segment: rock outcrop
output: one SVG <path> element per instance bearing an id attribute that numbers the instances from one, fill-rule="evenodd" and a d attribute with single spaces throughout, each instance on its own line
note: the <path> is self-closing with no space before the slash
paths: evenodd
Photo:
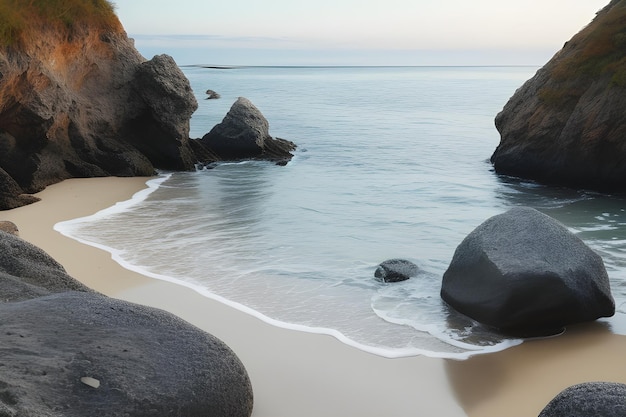
<path id="1" fill-rule="evenodd" d="M 201 144 L 212 151 L 222 160 L 258 159 L 274 161 L 279 164 L 285 164 L 293 157 L 291 153 L 296 147 L 295 143 L 279 138 L 273 138 L 269 133 L 269 123 L 260 111 L 246 98 L 240 97 L 232 106 L 222 122 L 216 126 L 200 140 Z"/>
<path id="2" fill-rule="evenodd" d="M 200 140 L 189 139 L 189 120 L 198 105 L 188 80 L 170 56 L 160 54 L 147 61 L 141 56 L 125 33 L 109 1 L 74 0 L 62 14 L 53 13 L 57 0 L 48 2 L 17 2 L 9 8 L 0 8 L 0 20 L 9 27 L 0 29 L 0 210 L 15 208 L 38 200 L 30 194 L 40 191 L 48 185 L 72 177 L 118 176 L 151 176 L 156 168 L 170 170 L 194 170 L 198 164 L 207 164 L 221 160 L 266 159 L 284 165 L 291 159 L 295 144 L 269 135 L 267 120 L 247 99 L 238 100 L 221 124 Z M 210 90 L 213 99 L 220 96 Z"/>
<path id="3" fill-rule="evenodd" d="M 515 335 L 538 335 L 560 330 L 563 326 L 614 315 L 615 308 L 608 277 L 602 259 L 578 238 L 557 221 L 531 208 L 518 207 L 491 218 L 480 225 L 465 238 L 457 248 L 450 265 L 443 277 L 441 296 L 451 307 L 477 321 Z"/>
<path id="4" fill-rule="evenodd" d="M 612 0 L 591 23 L 575 36 L 531 79 L 518 89 L 495 119 L 496 126 L 501 135 L 501 141 L 491 158 L 496 172 L 540 181 L 546 183 L 590 188 L 603 191 L 624 190 L 626 186 L 626 77 L 626 0 Z"/>
<path id="5" fill-rule="evenodd" d="M 160 55 L 147 62 L 137 51 L 111 9 L 105 24 L 90 16 L 77 16 L 70 26 L 41 14 L 45 5 L 32 6 L 32 2 L 23 2 L 11 12 L 23 18 L 19 33 L 12 38 L 0 38 L 0 172 L 2 177 L 9 176 L 17 186 L 4 186 L 5 178 L 0 178 L 0 208 L 8 208 L 34 201 L 20 195 L 39 191 L 48 185 L 70 177 L 117 176 L 150 176 L 158 168 L 184 170 L 194 169 L 195 162 L 189 142 L 189 120 L 197 104 L 188 81 L 170 57 Z"/>
<path id="6" fill-rule="evenodd" d="M 0 378 L 0 415 L 5 416 L 188 416 L 249 417 L 252 411 L 253 395 L 247 372 L 235 354 L 221 341 L 167 312 L 105 297 L 90 290 L 69 276 L 61 266 L 43 251 L 13 235 L 0 232 L 0 349 L 2 356 Z"/>
<path id="7" fill-rule="evenodd" d="M 606 417 L 623 417 L 626 413 L 626 385 L 620 383 L 606 382 L 588 382 L 569 387 L 564 390 L 555 397 L 540 413 L 538 417 L 587 417 L 591 416 Z"/>
<path id="8" fill-rule="evenodd" d="M 374 274 L 375 278 L 383 282 L 401 282 L 417 275 L 419 271 L 419 267 L 410 261 L 401 259 L 390 259 L 379 264 Z"/>

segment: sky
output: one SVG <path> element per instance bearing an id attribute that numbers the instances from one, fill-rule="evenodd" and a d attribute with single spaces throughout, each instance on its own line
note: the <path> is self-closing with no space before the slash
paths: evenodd
<path id="1" fill-rule="evenodd" d="M 542 65 L 576 33 L 591 21 L 599 10 L 608 4 L 609 0 L 222 0 L 113 0 L 117 14 L 129 36 L 134 38 L 137 49 L 147 58 L 163 53 L 172 55 L 179 65 L 203 64 L 208 65 Z"/>

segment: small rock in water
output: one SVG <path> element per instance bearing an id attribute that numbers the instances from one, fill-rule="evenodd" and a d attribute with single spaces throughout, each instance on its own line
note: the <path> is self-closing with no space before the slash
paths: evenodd
<path id="1" fill-rule="evenodd" d="M 418 274 L 419 270 L 418 266 L 409 261 L 401 259 L 391 259 L 383 262 L 378 266 L 374 274 L 377 279 L 384 282 L 398 282 L 406 280 Z"/>
<path id="2" fill-rule="evenodd" d="M 100 381 L 94 378 L 90 377 L 83 377 L 79 380 L 83 383 L 94 388 L 99 388 L 100 384 Z"/>
<path id="3" fill-rule="evenodd" d="M 207 100 L 212 99 L 218 99 L 221 97 L 220 94 L 210 89 L 206 91 L 206 93 L 208 97 L 206 98 Z"/>

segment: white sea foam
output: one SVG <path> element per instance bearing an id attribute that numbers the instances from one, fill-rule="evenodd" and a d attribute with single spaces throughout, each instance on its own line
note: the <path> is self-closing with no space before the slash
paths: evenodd
<path id="1" fill-rule="evenodd" d="M 508 339 L 450 311 L 439 298 L 440 280 L 457 245 L 478 223 L 513 206 L 531 205 L 557 218 L 602 254 L 610 274 L 617 303 L 623 309 L 626 292 L 622 277 L 626 271 L 626 217 L 624 200 L 569 190 L 555 189 L 495 176 L 484 161 L 498 143 L 492 118 L 525 76 L 524 69 L 419 69 L 248 69 L 215 74 L 200 68 L 185 70 L 200 98 L 208 85 L 222 93 L 222 102 L 199 100 L 200 107 L 192 122 L 192 136 L 200 136 L 221 119 L 230 102 L 244 94 L 268 117 L 273 135 L 295 141 L 299 146 L 293 161 L 283 168 L 267 162 L 224 163 L 203 171 L 163 174 L 131 199 L 90 216 L 54 225 L 56 230 L 79 241 L 109 251 L 116 263 L 150 277 L 176 283 L 279 327 L 329 335 L 353 347 L 385 357 L 424 356 L 460 359 L 504 349 L 521 343 L 520 339 Z M 387 286 L 372 278 L 378 262 L 399 257 L 416 262 L 423 274 L 402 283 Z"/>

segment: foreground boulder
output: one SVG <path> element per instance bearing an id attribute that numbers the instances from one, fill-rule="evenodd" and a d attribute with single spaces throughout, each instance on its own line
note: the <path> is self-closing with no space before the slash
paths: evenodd
<path id="1" fill-rule="evenodd" d="M 457 248 L 450 265 L 443 277 L 441 297 L 454 309 L 478 321 L 506 332 L 521 335 L 534 335 L 557 330 L 566 325 L 614 315 L 615 308 L 606 271 L 602 259 L 579 239 L 554 219 L 531 208 L 519 207 L 488 219 L 468 235 Z"/>
<path id="2" fill-rule="evenodd" d="M 0 347 L 2 353 L 0 379 L 0 416 L 65 416 L 72 417 L 95 416 L 183 416 L 250 417 L 253 405 L 253 395 L 247 372 L 235 354 L 220 340 L 167 312 L 114 299 L 95 293 L 68 275 L 62 266 L 40 249 L 11 234 L 0 232 Z"/>
<path id="3" fill-rule="evenodd" d="M 294 143 L 283 139 L 271 137 L 269 133 L 269 123 L 260 111 L 246 98 L 240 97 L 232 106 L 224 119 L 200 140 L 201 144 L 216 154 L 222 160 L 260 159 L 273 161 L 283 165 L 292 158 L 291 152 L 297 147 Z"/>
<path id="4" fill-rule="evenodd" d="M 81 417 L 88 416 L 178 416 L 250 417 L 252 409 L 252 392 L 246 371 L 234 353 L 218 339 L 163 311 L 109 298 L 94 293 L 66 292 L 19 302 L 0 304 L 0 335 L 0 349 L 2 353 L 2 372 L 0 376 L 0 411 L 3 407 L 6 415 L 57 415 Z"/>
<path id="5" fill-rule="evenodd" d="M 588 417 L 592 416 L 603 417 L 622 417 L 626 415 L 626 385 L 620 383 L 602 382 L 588 382 L 569 387 L 557 395 L 540 413 L 538 417 Z"/>
<path id="6" fill-rule="evenodd" d="M 608 191 L 623 191 L 626 186 L 626 121 L 626 93 L 626 44 L 624 36 L 626 29 L 626 1 L 612 0 L 593 21 L 574 37 L 531 79 L 518 89 L 495 119 L 496 126 L 501 136 L 501 141 L 491 158 L 495 170 L 499 173 L 537 180 L 541 182 Z"/>
<path id="7" fill-rule="evenodd" d="M 375 278 L 383 282 L 401 282 L 417 275 L 419 271 L 418 266 L 409 261 L 401 259 L 391 259 L 385 261 L 380 264 L 375 271 Z"/>

